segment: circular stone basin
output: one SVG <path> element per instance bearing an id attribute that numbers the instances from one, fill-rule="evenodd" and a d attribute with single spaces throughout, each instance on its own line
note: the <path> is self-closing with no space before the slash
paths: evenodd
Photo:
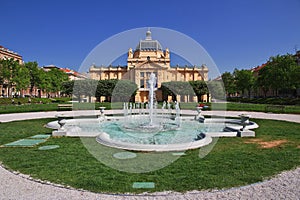
<path id="1" fill-rule="evenodd" d="M 157 152 L 178 151 L 184 151 L 186 150 L 198 148 L 209 144 L 212 142 L 212 138 L 210 136 L 206 136 L 202 139 L 186 143 L 160 144 L 138 144 L 134 143 L 117 141 L 110 138 L 110 135 L 104 132 L 105 133 L 102 133 L 96 137 L 96 141 L 103 145 L 115 148 L 127 150 L 140 151 L 146 151 L 151 152 L 153 151 Z"/>
<path id="2" fill-rule="evenodd" d="M 42 146 L 37 149 L 39 150 L 48 150 L 55 149 L 61 147 L 58 145 L 48 145 L 46 146 Z"/>
<path id="3" fill-rule="evenodd" d="M 118 159 L 131 159 L 136 157 L 136 154 L 135 153 L 127 152 L 120 152 L 113 154 L 113 158 L 114 157 Z"/>

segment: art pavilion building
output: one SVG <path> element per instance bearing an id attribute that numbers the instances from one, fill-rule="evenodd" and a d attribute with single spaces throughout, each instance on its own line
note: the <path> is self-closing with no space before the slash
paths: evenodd
<path id="1" fill-rule="evenodd" d="M 156 97 L 158 101 L 163 101 L 162 96 L 161 85 L 163 82 L 178 81 L 190 81 L 201 80 L 208 81 L 208 69 L 205 65 L 199 66 L 181 66 L 171 67 L 170 62 L 170 52 L 167 47 L 164 51 L 158 40 L 153 40 L 151 34 L 150 29 L 146 33 L 146 37 L 144 40 L 140 40 L 134 51 L 131 47 L 128 51 L 127 62 L 127 66 L 111 66 L 105 67 L 92 65 L 89 70 L 90 78 L 98 80 L 117 79 L 127 79 L 137 84 L 138 90 L 134 100 L 137 102 L 146 102 L 148 99 L 149 91 L 147 87 L 147 82 L 151 73 L 155 74 L 157 78 L 157 84 Z M 197 100 L 196 96 L 178 96 L 176 101 L 187 102 L 196 102 Z M 207 102 L 207 96 L 203 95 L 202 100 Z M 170 100 L 171 96 L 167 99 Z M 105 99 L 101 99 L 102 102 Z"/>

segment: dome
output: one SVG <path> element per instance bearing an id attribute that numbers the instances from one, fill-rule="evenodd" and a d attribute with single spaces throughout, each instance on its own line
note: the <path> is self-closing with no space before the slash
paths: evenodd
<path id="1" fill-rule="evenodd" d="M 137 45 L 136 50 L 145 51 L 153 51 L 162 50 L 162 47 L 160 43 L 156 40 L 152 40 L 151 32 L 149 29 L 146 33 L 146 37 L 145 40 L 140 40 L 139 44 Z"/>

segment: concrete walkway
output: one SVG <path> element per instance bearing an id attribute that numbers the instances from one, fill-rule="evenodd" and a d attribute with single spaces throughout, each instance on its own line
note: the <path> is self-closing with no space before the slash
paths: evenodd
<path id="1" fill-rule="evenodd" d="M 243 187 L 234 188 L 226 190 L 208 191 L 191 191 L 183 194 L 175 192 L 162 192 L 149 195 L 120 195 L 100 194 L 89 192 L 63 188 L 55 185 L 42 183 L 32 180 L 27 176 L 22 174 L 12 173 L 0 166 L 0 199 L 21 199 L 26 200 L 37 199 L 41 200 L 48 199 L 121 199 L 131 199 L 153 199 L 157 200 L 164 199 L 299 199 L 300 193 L 300 168 L 288 172 L 284 172 L 272 179 L 262 182 Z M 61 114 L 67 116 L 94 115 L 99 114 L 99 111 L 82 111 L 72 112 L 74 111 L 58 112 L 52 112 L 27 113 L 13 114 L 6 114 L 0 115 L 0 122 L 6 122 L 22 120 L 45 118 L 55 118 L 56 115 Z M 203 115 L 215 115 L 232 117 L 236 117 L 241 114 L 251 114 L 251 118 L 270 119 L 281 120 L 300 123 L 300 115 L 262 113 L 258 112 L 214 111 L 203 111 Z M 191 114 L 195 115 L 196 111 L 183 110 L 181 114 Z M 121 111 L 113 111 L 109 110 L 104 112 L 107 114 L 113 114 L 123 112 Z"/>
<path id="2" fill-rule="evenodd" d="M 25 120 L 31 119 L 52 118 L 56 118 L 56 115 L 63 115 L 67 117 L 77 117 L 81 115 L 95 115 L 100 114 L 98 110 L 87 110 L 85 111 L 58 111 L 42 112 L 38 112 L 20 113 L 4 114 L 0 115 L 0 122 L 5 122 Z M 238 111 L 202 111 L 202 114 L 205 115 L 223 116 L 228 117 L 238 117 L 238 115 L 243 114 L 247 114 L 251 115 L 251 118 L 264 119 L 269 119 L 285 121 L 300 123 L 300 115 L 292 114 L 280 114 L 268 113 L 258 112 Z M 103 112 L 108 115 L 111 114 L 116 114 L 124 112 L 121 110 L 107 110 Z M 192 110 L 181 110 L 181 113 L 184 114 L 196 115 L 197 112 Z"/>

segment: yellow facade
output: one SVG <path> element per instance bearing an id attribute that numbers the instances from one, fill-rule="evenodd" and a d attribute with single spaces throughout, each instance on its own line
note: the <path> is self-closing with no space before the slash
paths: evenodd
<path id="1" fill-rule="evenodd" d="M 20 64 L 23 64 L 23 61 L 22 56 L 17 53 L 10 50 L 2 46 L 0 46 L 0 60 L 12 59 L 16 61 Z"/>
<path id="2" fill-rule="evenodd" d="M 94 65 L 90 67 L 89 72 L 91 78 L 96 80 L 119 79 L 127 79 L 137 84 L 139 89 L 135 97 L 135 102 L 146 102 L 148 99 L 148 93 L 147 82 L 151 73 L 155 73 L 157 78 L 157 87 L 156 96 L 158 101 L 162 101 L 162 95 L 160 90 L 162 82 L 179 81 L 183 81 L 208 80 L 208 69 L 205 65 L 199 66 L 170 67 L 170 53 L 167 47 L 164 51 L 157 40 L 152 40 L 151 33 L 148 29 L 145 40 L 141 40 L 134 51 L 130 48 L 128 51 L 127 66 L 123 67 L 120 66 L 98 67 Z M 198 98 L 185 96 L 186 97 L 178 97 L 176 101 L 192 102 L 190 101 L 196 102 Z M 203 95 L 202 99 L 207 102 L 207 97 Z"/>

